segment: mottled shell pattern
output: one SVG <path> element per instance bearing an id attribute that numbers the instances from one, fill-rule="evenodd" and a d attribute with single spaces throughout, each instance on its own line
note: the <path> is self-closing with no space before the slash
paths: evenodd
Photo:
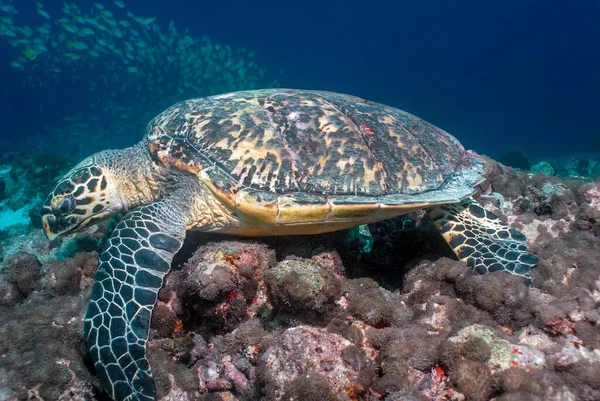
<path id="1" fill-rule="evenodd" d="M 267 203 L 278 197 L 279 206 L 288 201 L 297 205 L 324 202 L 324 197 L 339 203 L 352 204 L 426 205 L 455 202 L 471 194 L 474 185 L 481 181 L 481 169 L 476 155 L 466 151 L 453 136 L 415 116 L 397 109 L 352 96 L 320 91 L 277 89 L 268 89 L 232 93 L 180 102 L 167 109 L 150 122 L 146 131 L 151 154 L 159 162 L 196 175 L 225 203 L 233 203 L 241 190 L 250 195 L 249 202 Z"/>

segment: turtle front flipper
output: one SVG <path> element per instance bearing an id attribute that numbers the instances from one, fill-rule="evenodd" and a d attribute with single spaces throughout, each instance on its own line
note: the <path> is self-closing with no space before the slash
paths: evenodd
<path id="1" fill-rule="evenodd" d="M 107 247 L 101 255 L 84 324 L 84 339 L 104 388 L 115 401 L 130 400 L 149 401 L 156 399 L 156 388 L 146 356 L 146 345 L 149 333 L 151 315 L 165 275 L 169 272 L 172 259 L 183 243 L 186 221 L 176 198 L 167 198 L 131 212 L 119 223 L 111 236 Z"/>
<path id="2" fill-rule="evenodd" d="M 470 197 L 458 203 L 443 205 L 430 211 L 430 215 L 436 226 L 459 259 L 463 261 L 472 269 L 481 274 L 497 271 L 503 271 L 525 278 L 529 284 L 531 280 L 531 269 L 537 265 L 538 258 L 529 252 L 525 244 L 526 238 L 521 232 L 511 228 L 494 214 L 486 209 Z"/>

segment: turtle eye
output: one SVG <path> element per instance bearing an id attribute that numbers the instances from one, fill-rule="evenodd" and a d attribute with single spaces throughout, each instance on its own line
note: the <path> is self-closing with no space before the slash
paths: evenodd
<path id="1" fill-rule="evenodd" d="M 70 196 L 65 196 L 61 201 L 59 205 L 57 210 L 59 214 L 63 216 L 66 215 L 73 210 L 74 206 L 75 206 L 73 198 Z"/>

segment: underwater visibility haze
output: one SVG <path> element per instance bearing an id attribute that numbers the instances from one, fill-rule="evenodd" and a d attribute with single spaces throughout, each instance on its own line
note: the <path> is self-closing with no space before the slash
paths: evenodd
<path id="1" fill-rule="evenodd" d="M 600 3 L 523 0 L 482 1 L 253 1 L 205 2 L 121 0 L 100 1 L 0 0 L 0 317 L 0 400 L 278 401 L 291 400 L 381 401 L 406 400 L 600 400 L 600 124 L 597 115 L 600 80 Z"/>
<path id="2" fill-rule="evenodd" d="M 106 11 L 115 17 L 102 20 L 111 31 L 97 30 L 88 21 L 81 24 L 63 12 L 63 1 L 40 3 L 50 19 L 45 18 L 34 1 L 26 0 L 3 5 L 2 18 L 2 104 L 1 115 L 8 128 L 1 133 L 4 140 L 34 138 L 42 125 L 60 126 L 62 119 L 88 113 L 89 105 L 98 102 L 97 108 L 127 107 L 137 95 L 157 98 L 146 115 L 153 116 L 169 105 L 165 94 L 152 91 L 159 87 L 171 96 L 191 97 L 236 88 L 220 82 L 226 78 L 201 77 L 198 66 L 173 61 L 191 44 L 183 41 L 177 45 L 162 42 L 174 54 L 162 57 L 158 48 L 154 48 L 158 37 L 144 37 L 146 49 L 134 32 L 157 27 L 168 37 L 171 20 L 179 36 L 201 41 L 205 35 L 215 44 L 256 52 L 257 72 L 246 66 L 244 76 L 262 88 L 276 82 L 283 87 L 330 90 L 356 95 L 409 111 L 455 134 L 468 148 L 496 157 L 505 151 L 519 150 L 533 157 L 579 153 L 599 147 L 600 128 L 594 114 L 598 88 L 600 11 L 594 0 L 573 3 L 508 0 L 500 3 L 470 1 L 460 2 L 321 1 L 291 2 L 250 1 L 183 3 L 160 1 L 129 1 L 123 9 L 109 2 L 82 1 L 74 3 L 82 14 L 103 15 L 93 4 L 105 4 Z M 46 42 L 48 35 L 64 36 L 55 49 L 36 48 Z M 10 64 L 20 57 L 28 60 L 25 71 Z M 57 81 L 46 75 L 55 68 L 61 71 Z M 19 27 L 32 29 L 13 37 L 11 32 Z M 145 58 L 144 51 L 153 49 L 155 60 Z M 250 89 L 253 85 L 238 83 L 238 89 Z M 126 16 L 132 12 L 145 26 Z M 47 59 L 60 56 L 57 67 Z M 265 75 L 260 78 L 259 69 L 266 67 Z M 184 66 L 195 73 L 187 77 Z M 117 53 L 100 43 L 115 46 Z M 146 123 L 139 111 L 135 116 Z M 12 5 L 20 14 L 10 13 Z M 130 139 L 139 138 L 139 129 Z M 140 80 L 145 75 L 152 84 Z M 137 74 L 127 67 L 141 69 Z M 102 104 L 118 100 L 114 105 Z M 107 24 L 112 19 L 117 26 Z"/>

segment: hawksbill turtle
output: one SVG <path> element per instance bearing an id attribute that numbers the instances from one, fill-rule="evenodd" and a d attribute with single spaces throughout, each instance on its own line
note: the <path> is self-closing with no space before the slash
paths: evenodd
<path id="1" fill-rule="evenodd" d="M 152 310 L 173 258 L 182 245 L 187 229 L 251 236 L 291 235 L 323 233 L 388 219 L 422 209 L 428 210 L 442 235 L 458 257 L 477 272 L 504 271 L 529 279 L 538 259 L 525 247 L 525 237 L 473 200 L 474 187 L 483 180 L 482 158 L 464 148 L 455 137 L 411 114 L 357 97 L 323 91 L 267 89 L 230 93 L 180 102 L 168 108 L 149 123 L 142 141 L 127 149 L 101 151 L 81 161 L 60 180 L 41 208 L 43 227 L 48 239 L 72 233 L 120 213 L 127 213 L 116 227 L 101 255 L 84 322 L 84 339 L 105 390 L 115 400 L 155 400 L 156 390 L 146 352 Z"/>

